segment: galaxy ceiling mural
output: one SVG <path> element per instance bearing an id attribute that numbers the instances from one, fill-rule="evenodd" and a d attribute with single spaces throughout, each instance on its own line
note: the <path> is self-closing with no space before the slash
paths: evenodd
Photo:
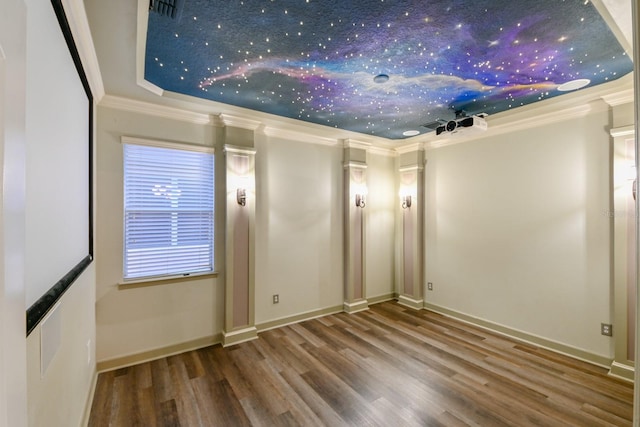
<path id="1" fill-rule="evenodd" d="M 232 105 L 323 125 L 391 139 L 405 139 L 407 131 L 432 132 L 425 124 L 453 119 L 460 110 L 469 115 L 484 113 L 491 115 L 575 90 L 612 81 L 632 71 L 632 62 L 596 9 L 588 0 L 440 0 L 404 1 L 382 0 L 175 0 L 168 13 L 149 12 L 144 79 L 166 90 Z"/>

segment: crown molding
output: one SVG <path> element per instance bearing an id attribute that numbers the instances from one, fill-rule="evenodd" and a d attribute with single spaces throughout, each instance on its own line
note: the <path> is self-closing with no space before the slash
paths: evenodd
<path id="1" fill-rule="evenodd" d="M 630 126 L 625 126 L 611 129 L 610 131 L 610 135 L 614 138 L 627 136 L 631 136 L 635 135 L 635 126 L 633 125 L 628 125 Z"/>
<path id="2" fill-rule="evenodd" d="M 367 151 L 371 148 L 372 144 L 367 142 L 361 141 L 354 139 L 349 138 L 343 140 L 343 144 L 344 148 L 350 148 L 359 149 Z"/>
<path id="3" fill-rule="evenodd" d="M 262 126 L 262 122 L 256 120 L 241 116 L 233 115 L 225 113 L 219 115 L 225 126 L 234 127 L 255 131 Z"/>
<path id="4" fill-rule="evenodd" d="M 429 150 L 470 141 L 531 128 L 544 125 L 573 119 L 585 116 L 595 110 L 591 104 L 585 104 L 565 109 L 532 115 L 522 112 L 520 117 L 503 118 L 493 123 L 488 120 L 488 129 L 484 132 L 465 135 L 464 132 L 440 139 L 434 139 L 425 143 L 425 148 Z"/>
<path id="5" fill-rule="evenodd" d="M 425 146 L 425 144 L 421 142 L 417 142 L 412 144 L 399 147 L 398 146 L 395 150 L 398 154 L 402 154 L 419 151 L 424 150 Z"/>
<path id="6" fill-rule="evenodd" d="M 329 146 L 335 146 L 339 144 L 339 139 L 335 138 L 319 136 L 306 132 L 269 126 L 265 126 L 262 130 L 262 133 L 269 137 L 278 137 L 290 140 L 314 144 Z"/>
<path id="7" fill-rule="evenodd" d="M 400 154 L 394 149 L 387 148 L 381 147 L 373 146 L 368 149 L 368 153 L 381 156 L 390 157 L 396 157 Z"/>
<path id="8" fill-rule="evenodd" d="M 417 171 L 421 171 L 424 170 L 424 166 L 422 165 L 417 164 L 415 165 L 405 166 L 398 169 L 398 172 L 401 173 Z"/>
<path id="9" fill-rule="evenodd" d="M 156 95 L 161 96 L 164 94 L 164 90 L 158 86 L 144 79 L 146 43 L 146 39 L 148 26 L 149 4 L 148 0 L 138 0 L 137 8 L 136 43 L 136 84 L 142 88 Z"/>
<path id="10" fill-rule="evenodd" d="M 625 104 L 634 102 L 634 92 L 633 88 L 629 88 L 622 91 L 616 92 L 609 94 L 604 95 L 601 97 L 609 106 L 613 107 Z"/>
<path id="11" fill-rule="evenodd" d="M 96 52 L 83 1 L 79 0 L 62 0 L 63 7 L 82 63 L 94 99 L 96 103 L 100 102 L 105 95 L 105 91 Z"/>
<path id="12" fill-rule="evenodd" d="M 467 135 L 463 133 L 444 138 L 432 137 L 429 141 L 425 142 L 425 150 L 431 150 L 461 143 L 498 135 L 509 132 L 513 132 L 547 124 L 565 121 L 585 116 L 596 109 L 591 104 L 585 104 L 556 111 L 552 111 L 545 113 L 537 112 L 533 114 L 530 112 L 519 112 L 517 116 L 515 115 L 504 116 L 499 118 L 496 115 L 495 122 L 487 121 L 489 128 L 484 132 Z"/>
<path id="13" fill-rule="evenodd" d="M 353 161 L 349 161 L 344 163 L 344 165 L 343 165 L 345 169 L 367 169 L 367 164 L 363 162 Z"/>
<path id="14" fill-rule="evenodd" d="M 192 112 L 177 108 L 171 107 L 110 95 L 105 95 L 98 106 L 148 115 L 169 119 L 204 125 L 209 125 L 217 127 L 224 126 L 225 123 L 216 115 Z"/>
<path id="15" fill-rule="evenodd" d="M 182 150 L 206 153 L 215 153 L 215 147 L 197 144 L 181 142 L 143 138 L 121 135 L 121 143 L 125 144 L 142 145 L 147 146 Z"/>
<path id="16" fill-rule="evenodd" d="M 563 95 L 486 117 L 488 129 L 484 132 L 467 135 L 463 133 L 449 136 L 444 135 L 436 136 L 434 132 L 427 134 L 420 140 L 424 141 L 426 151 L 497 135 L 504 133 L 516 131 L 586 116 L 587 114 L 616 105 L 624 104 L 633 100 L 633 80 L 630 74 L 615 81 L 605 84 Z"/>
<path id="17" fill-rule="evenodd" d="M 399 154 L 395 150 L 390 148 L 382 147 L 377 146 L 372 143 L 350 138 L 348 138 L 343 140 L 343 144 L 344 148 L 353 148 L 365 150 L 367 153 L 377 155 L 389 157 L 395 157 Z"/>
<path id="18" fill-rule="evenodd" d="M 255 149 L 243 147 L 227 144 L 224 145 L 224 150 L 222 150 L 226 153 L 233 153 L 247 155 L 254 155 L 258 152 Z"/>

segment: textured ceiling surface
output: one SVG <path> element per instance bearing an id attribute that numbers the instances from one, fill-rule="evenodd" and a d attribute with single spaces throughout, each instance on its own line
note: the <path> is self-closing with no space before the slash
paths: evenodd
<path id="1" fill-rule="evenodd" d="M 562 94 L 562 84 L 578 79 L 590 80 L 588 87 L 614 80 L 632 71 L 632 62 L 594 6 L 587 0 L 445 0 L 400 1 L 384 0 L 175 0 L 178 7 L 173 18 L 153 12 L 149 12 L 145 64 L 145 79 L 165 90 L 286 117 L 391 139 L 402 139 L 405 131 L 431 132 L 424 124 L 455 118 L 455 112 L 494 114 Z"/>

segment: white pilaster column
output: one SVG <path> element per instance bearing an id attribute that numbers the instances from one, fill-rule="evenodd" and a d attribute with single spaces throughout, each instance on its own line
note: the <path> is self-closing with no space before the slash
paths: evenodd
<path id="1" fill-rule="evenodd" d="M 223 336 L 223 345 L 227 346 L 257 338 L 257 330 L 255 326 L 255 263 L 254 254 L 255 192 L 255 149 L 229 145 L 225 145 L 226 167 L 226 183 L 227 195 L 226 199 L 225 280 L 225 318 Z"/>
<path id="2" fill-rule="evenodd" d="M 350 313 L 368 309 L 368 304 L 366 297 L 365 243 L 367 190 L 366 161 L 366 148 L 358 144 L 347 143 L 345 144 L 344 157 L 344 267 L 345 271 L 344 288 L 344 311 Z"/>
<path id="3" fill-rule="evenodd" d="M 402 154 L 400 158 L 400 167 L 398 171 L 399 192 L 400 198 L 398 205 L 400 210 L 399 242 L 398 246 L 399 254 L 397 265 L 399 271 L 397 289 L 399 303 L 415 309 L 422 309 L 424 301 L 423 295 L 424 259 L 424 180 L 424 150 L 420 147 L 414 151 Z"/>

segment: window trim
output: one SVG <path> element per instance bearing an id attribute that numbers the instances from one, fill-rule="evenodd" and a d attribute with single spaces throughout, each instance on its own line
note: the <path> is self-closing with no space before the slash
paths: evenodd
<path id="1" fill-rule="evenodd" d="M 128 136 L 121 136 L 121 144 L 128 144 L 150 146 L 160 148 L 164 148 L 199 152 L 215 154 L 215 148 L 210 146 L 200 145 L 189 143 L 175 142 L 169 141 L 148 139 Z"/>
<path id="2" fill-rule="evenodd" d="M 118 287 L 126 287 L 130 285 L 136 287 L 148 285 L 159 284 L 170 281 L 178 281 L 202 278 L 209 276 L 215 277 L 220 273 L 216 268 L 215 258 L 216 250 L 216 237 L 215 233 L 216 223 L 216 219 L 215 184 L 214 187 L 214 209 L 213 224 L 214 228 L 213 251 L 214 255 L 213 264 L 214 269 L 211 271 L 164 275 L 131 278 L 131 279 L 124 278 L 124 262 L 121 266 L 121 278 L 117 283 Z M 212 154 L 214 157 L 214 176 L 215 174 L 215 148 L 211 146 L 200 145 L 191 143 L 169 141 L 135 137 L 122 135 L 120 139 L 122 146 L 122 164 L 124 164 L 124 144 L 147 146 Z M 122 237 L 123 237 L 121 253 L 124 258 L 125 233 L 123 221 Z M 122 197 L 124 201 L 124 170 L 123 168 L 122 179 Z M 122 210 L 122 216 L 124 220 L 125 212 L 123 203 Z"/>

